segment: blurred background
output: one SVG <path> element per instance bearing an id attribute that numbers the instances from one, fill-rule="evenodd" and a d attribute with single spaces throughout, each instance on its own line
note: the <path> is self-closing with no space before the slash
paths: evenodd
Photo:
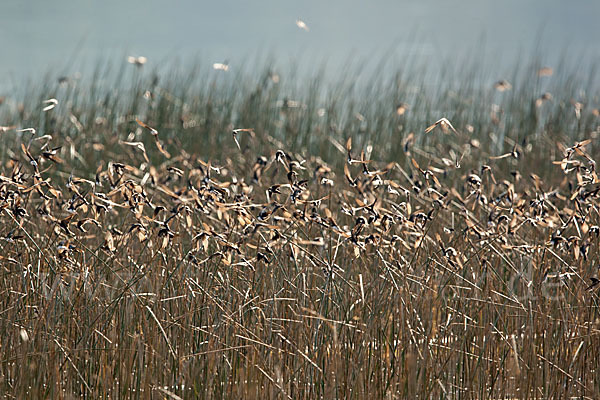
<path id="1" fill-rule="evenodd" d="M 150 68 L 159 70 L 176 65 L 226 63 L 231 71 L 261 67 L 268 63 L 283 68 L 295 66 L 301 69 L 319 68 L 330 76 L 351 64 L 368 73 L 384 65 L 396 68 L 401 65 L 424 66 L 434 69 L 450 61 L 458 64 L 465 59 L 481 63 L 489 73 L 498 75 L 533 57 L 552 66 L 560 61 L 577 63 L 584 58 L 593 62 L 600 54 L 600 0 L 508 0 L 502 1 L 480 0 L 327 0 L 288 1 L 278 0 L 248 1 L 239 0 L 205 1 L 186 0 L 160 1 L 155 0 L 53 1 L 29 0 L 2 0 L 0 7 L 0 37 L 2 52 L 0 67 L 0 88 L 14 87 L 27 78 L 34 79 L 49 71 L 55 74 L 84 73 L 99 61 L 120 62 L 131 56 L 145 56 Z M 306 23 L 306 28 L 297 25 L 298 19 Z"/>

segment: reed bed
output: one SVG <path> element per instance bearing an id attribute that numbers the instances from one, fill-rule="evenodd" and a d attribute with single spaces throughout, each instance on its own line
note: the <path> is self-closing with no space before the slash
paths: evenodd
<path id="1" fill-rule="evenodd" d="M 515 69 L 506 82 L 480 75 L 458 81 L 403 71 L 355 83 L 349 74 L 331 85 L 316 76 L 289 79 L 270 68 L 256 75 L 223 71 L 181 71 L 166 78 L 139 65 L 124 65 L 118 72 L 100 68 L 91 78 L 50 78 L 5 96 L 0 108 L 2 146 L 0 174 L 0 391 L 8 398 L 270 398 L 293 399 L 338 398 L 600 398 L 600 320 L 598 294 L 600 182 L 596 170 L 600 120 L 598 92 L 592 79 L 536 65 Z"/>

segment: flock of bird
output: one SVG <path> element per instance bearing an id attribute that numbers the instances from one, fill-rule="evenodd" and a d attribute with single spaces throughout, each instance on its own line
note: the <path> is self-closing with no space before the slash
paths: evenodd
<path id="1" fill-rule="evenodd" d="M 78 269 L 87 258 L 132 260 L 145 247 L 168 265 L 170 257 L 199 266 L 215 259 L 233 267 L 255 270 L 271 263 L 307 262 L 331 275 L 344 270 L 338 259 L 342 253 L 355 257 L 374 257 L 395 268 L 414 268 L 415 255 L 427 248 L 427 254 L 456 270 L 475 257 L 483 263 L 499 258 L 511 268 L 518 268 L 510 261 L 522 255 L 548 251 L 554 261 L 544 265 L 546 277 L 573 278 L 597 284 L 596 272 L 589 268 L 590 249 L 598 247 L 598 202 L 600 187 L 595 162 L 586 150 L 590 140 L 563 147 L 563 158 L 555 161 L 556 172 L 564 176 L 558 186 L 550 187 L 535 173 L 524 179 L 516 170 L 509 179 L 496 179 L 496 166 L 481 164 L 478 170 L 464 171 L 459 159 L 416 160 L 411 152 L 413 142 L 407 141 L 404 148 L 410 164 L 378 163 L 363 150 L 356 153 L 349 138 L 345 146 L 335 143 L 346 159 L 341 172 L 318 157 L 305 158 L 285 149 L 282 142 L 249 128 L 233 130 L 234 154 L 219 164 L 201 159 L 180 149 L 168 151 L 157 130 L 136 118 L 142 140 L 121 142 L 122 158 L 101 164 L 95 172 L 80 176 L 63 171 L 68 151 L 54 143 L 51 135 L 37 136 L 34 128 L 21 129 L 22 147 L 3 165 L 0 180 L 0 210 L 4 228 L 1 260 L 19 263 L 24 247 L 34 254 L 40 254 L 45 267 L 59 271 Z M 445 117 L 426 128 L 424 135 L 437 128 L 464 137 Z M 523 155 L 516 144 L 512 151 L 488 160 L 517 159 Z M 257 155 L 250 145 L 259 138 L 272 149 Z M 51 110 L 58 102 L 53 99 L 44 103 L 45 111 Z"/>

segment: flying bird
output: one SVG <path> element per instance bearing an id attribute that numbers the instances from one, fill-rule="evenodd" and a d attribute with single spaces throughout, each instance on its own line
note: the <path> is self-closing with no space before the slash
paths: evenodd
<path id="1" fill-rule="evenodd" d="M 132 56 L 128 56 L 127 60 L 128 62 L 129 63 L 139 67 L 143 66 L 147 61 L 147 58 L 143 56 L 136 57 Z"/>
<path id="2" fill-rule="evenodd" d="M 229 65 L 225 62 L 221 63 L 215 63 L 213 64 L 213 68 L 214 70 L 227 71 L 229 70 Z"/>
<path id="3" fill-rule="evenodd" d="M 56 107 L 57 103 L 58 105 L 58 100 L 54 98 L 52 98 L 41 102 L 44 104 L 49 104 L 45 107 L 41 110 L 45 112 L 51 110 Z"/>
<path id="4" fill-rule="evenodd" d="M 453 132 L 458 135 L 459 134 L 456 129 L 455 129 L 447 118 L 441 118 L 433 124 L 428 127 L 425 129 L 425 133 L 428 133 L 432 131 L 435 127 L 440 126 L 440 127 L 444 133 L 448 133 L 449 129 Z"/>
<path id="5" fill-rule="evenodd" d="M 507 80 L 500 80 L 494 84 L 494 87 L 497 91 L 502 92 L 509 90 L 513 87 L 512 86 Z"/>
<path id="6" fill-rule="evenodd" d="M 233 132 L 233 138 L 239 150 L 240 149 L 241 151 L 241 148 L 239 142 L 237 138 L 237 134 L 241 132 L 248 132 L 253 138 L 255 135 L 254 131 L 255 130 L 246 128 L 247 129 L 234 129 Z"/>
<path id="7" fill-rule="evenodd" d="M 309 29 L 306 23 L 302 20 L 301 19 L 297 19 L 296 22 L 297 27 L 304 30 L 308 32 L 309 30 Z"/>

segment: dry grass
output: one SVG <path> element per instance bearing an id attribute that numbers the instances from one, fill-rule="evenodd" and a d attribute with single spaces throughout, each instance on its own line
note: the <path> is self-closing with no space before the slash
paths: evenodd
<path id="1" fill-rule="evenodd" d="M 102 86 L 98 77 L 88 85 L 67 81 L 27 91 L 22 100 L 8 96 L 0 110 L 3 143 L 0 190 L 0 391 L 10 398 L 134 397 L 193 398 L 599 398 L 600 320 L 597 288 L 589 288 L 598 271 L 600 216 L 598 210 L 599 181 L 595 169 L 599 128 L 592 95 L 575 97 L 577 79 L 566 77 L 517 78 L 500 91 L 466 87 L 457 92 L 442 83 L 433 91 L 418 94 L 404 84 L 410 77 L 394 76 L 391 85 L 375 82 L 360 93 L 343 84 L 326 89 L 316 80 L 303 89 L 286 86 L 268 72 L 255 82 L 210 75 L 204 87 L 193 74 L 160 84 L 156 78 L 135 75 L 131 85 L 118 82 Z"/>

